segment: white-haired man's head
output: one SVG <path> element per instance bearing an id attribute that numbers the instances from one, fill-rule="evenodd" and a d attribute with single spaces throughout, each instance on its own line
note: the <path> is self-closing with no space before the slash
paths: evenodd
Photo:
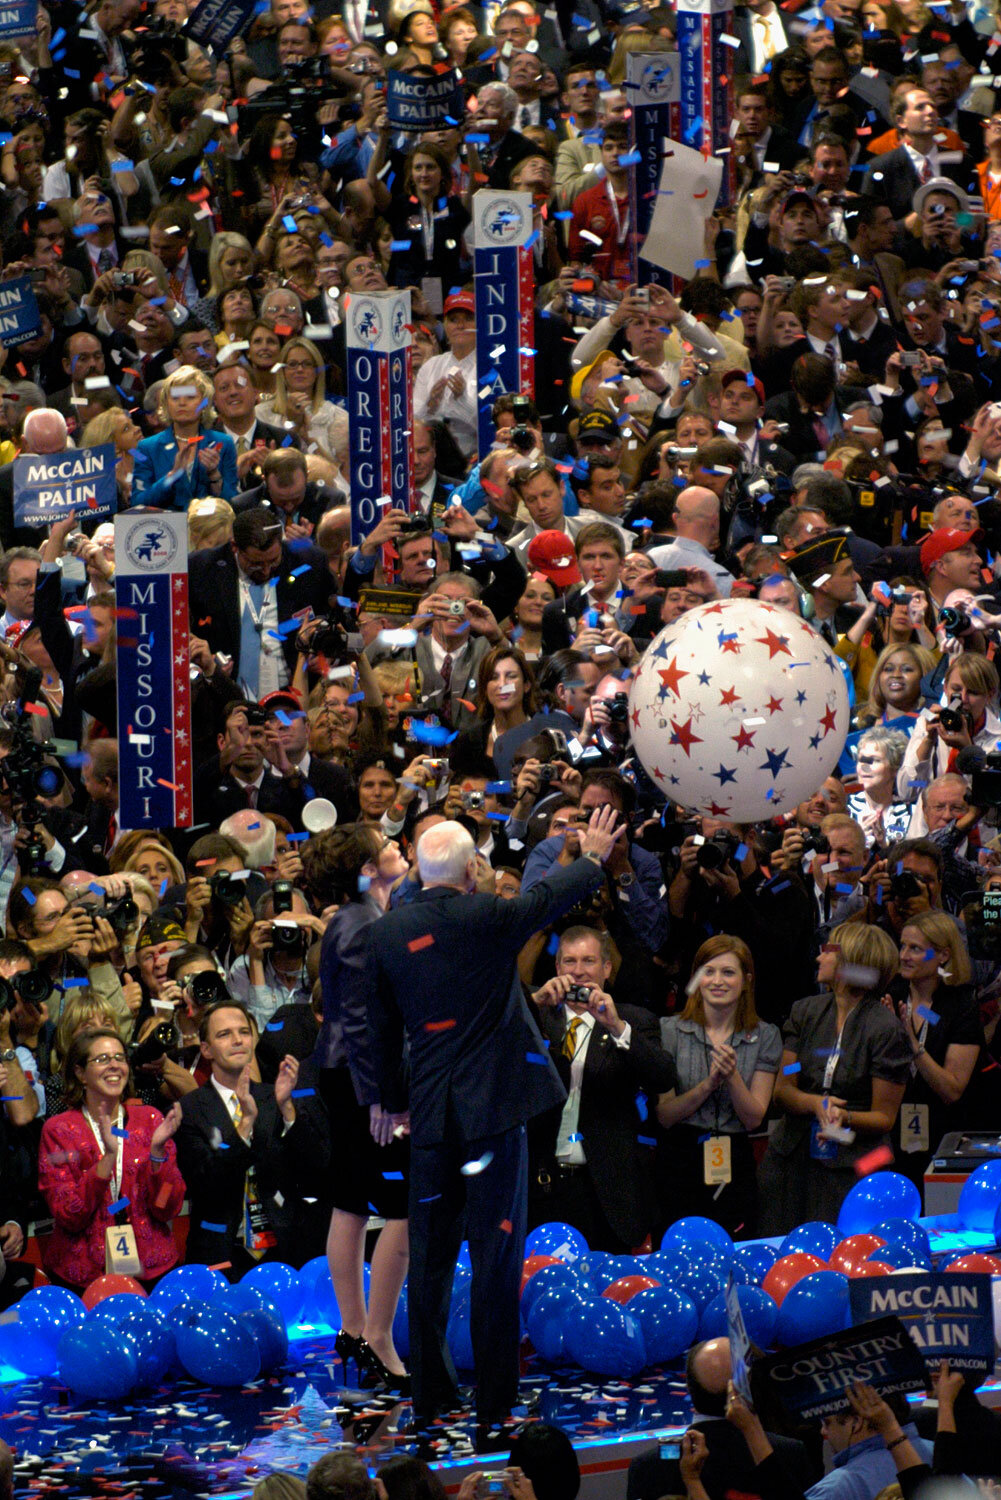
<path id="1" fill-rule="evenodd" d="M 242 809 L 220 823 L 220 833 L 235 840 L 245 850 L 245 866 L 249 869 L 261 870 L 274 862 L 276 838 L 276 825 L 255 809 Z"/>
<path id="2" fill-rule="evenodd" d="M 25 450 L 37 454 L 49 454 L 63 451 L 67 445 L 67 424 L 61 413 L 51 408 L 44 408 L 31 411 L 25 420 L 23 428 L 23 445 Z"/>
<path id="3" fill-rule="evenodd" d="M 475 889 L 476 871 L 475 845 L 468 831 L 456 821 L 446 821 L 429 828 L 420 838 L 417 849 L 417 863 L 424 888 L 436 886 L 453 886 L 465 890 Z"/>

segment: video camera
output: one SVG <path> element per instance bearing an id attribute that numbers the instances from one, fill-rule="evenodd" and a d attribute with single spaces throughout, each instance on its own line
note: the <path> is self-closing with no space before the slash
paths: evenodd
<path id="1" fill-rule="evenodd" d="M 361 635 L 348 627 L 352 624 L 343 606 L 335 604 L 328 615 L 308 622 L 312 629 L 304 638 L 301 631 L 295 636 L 295 651 L 304 656 L 325 658 L 329 666 L 352 666 L 363 648 Z"/>
<path id="2" fill-rule="evenodd" d="M 698 847 L 696 855 L 696 862 L 699 869 L 706 871 L 718 871 L 728 864 L 732 865 L 741 840 L 727 829 L 719 829 Z"/>
<path id="3" fill-rule="evenodd" d="M 300 926 L 274 920 L 271 924 L 271 941 L 274 950 L 289 953 L 302 952 L 305 947 L 305 932 Z M 291 881 L 279 880 L 272 885 L 273 899 L 273 917 L 277 919 L 284 915 L 291 914 L 293 909 L 293 885 Z"/>
<path id="4" fill-rule="evenodd" d="M 40 669 L 19 665 L 20 697 L 0 710 L 0 722 L 13 736 L 14 742 L 9 753 L 0 759 L 0 777 L 16 806 L 16 821 L 29 830 L 30 836 L 22 854 L 30 874 L 39 874 L 44 870 L 45 847 L 37 832 L 42 819 L 42 809 L 37 799 L 57 796 L 63 785 L 63 772 L 46 761 L 46 744 L 35 739 L 33 731 L 33 718 L 26 707 L 35 701 L 41 686 L 42 675 Z"/>
<path id="5" fill-rule="evenodd" d="M 346 106 L 352 97 L 330 79 L 329 60 L 323 55 L 286 64 L 283 79 L 239 106 L 238 115 L 240 136 L 251 132 L 262 116 L 277 113 L 288 117 L 291 126 L 303 148 L 302 160 L 316 160 L 322 148 L 322 128 L 317 121 L 317 110 L 321 105 L 332 102 Z"/>
<path id="6" fill-rule="evenodd" d="M 184 64 L 187 56 L 187 40 L 174 24 L 162 18 L 155 17 L 140 29 L 122 35 L 130 73 L 153 85 L 168 83 L 175 77 L 176 69 Z"/>

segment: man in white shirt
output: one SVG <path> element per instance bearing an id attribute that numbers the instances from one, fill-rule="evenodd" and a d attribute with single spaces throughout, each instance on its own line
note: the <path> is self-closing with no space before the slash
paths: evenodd
<path id="1" fill-rule="evenodd" d="M 458 291 L 446 298 L 444 309 L 444 326 L 449 352 L 429 358 L 419 371 L 414 386 L 414 416 L 422 421 L 441 420 L 445 422 L 464 456 L 469 459 L 476 453 L 478 425 L 475 298 L 472 292 Z"/>
<path id="2" fill-rule="evenodd" d="M 673 516 L 676 538 L 675 542 L 650 549 L 650 555 L 660 570 L 698 569 L 708 574 L 715 584 L 719 597 L 729 598 L 735 580 L 731 574 L 717 562 L 713 554 L 719 544 L 720 526 L 720 499 L 710 490 L 702 486 L 693 485 L 681 491 L 677 498 Z"/>

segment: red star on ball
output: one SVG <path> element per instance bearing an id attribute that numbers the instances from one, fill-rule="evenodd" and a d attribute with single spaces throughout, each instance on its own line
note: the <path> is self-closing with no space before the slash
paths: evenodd
<path id="1" fill-rule="evenodd" d="M 787 637 L 778 635 L 767 627 L 764 637 L 754 638 L 757 642 L 767 645 L 769 650 L 769 660 L 773 659 L 775 655 L 783 652 L 792 656 Z"/>
<path id="2" fill-rule="evenodd" d="M 754 733 L 749 731 L 742 725 L 739 734 L 730 738 L 736 743 L 738 751 L 746 748 L 753 747 L 754 739 Z"/>
<path id="3" fill-rule="evenodd" d="M 781 711 L 783 699 L 772 696 L 765 705 L 771 714 Z"/>
<path id="4" fill-rule="evenodd" d="M 720 805 L 712 801 L 710 804 L 709 810 L 712 815 L 723 816 L 728 815 L 730 810 L 729 807 Z"/>
<path id="5" fill-rule="evenodd" d="M 835 710 L 829 706 L 819 722 L 824 731 L 824 736 L 835 729 L 836 725 L 836 721 Z"/>
<path id="6" fill-rule="evenodd" d="M 734 637 L 728 637 L 721 642 L 722 651 L 724 654 L 728 652 L 739 654 L 741 647 L 740 642 Z"/>
<path id="7" fill-rule="evenodd" d="M 676 655 L 666 669 L 659 669 L 658 674 L 664 687 L 676 697 L 680 696 L 678 688 L 681 679 L 690 674 L 678 668 Z"/>
<path id="8" fill-rule="evenodd" d="M 634 709 L 631 715 L 634 729 L 639 728 L 640 716 L 638 709 Z"/>
<path id="9" fill-rule="evenodd" d="M 713 614 L 722 614 L 722 604 L 718 602 L 708 607 L 704 610 L 706 615 Z"/>
<path id="10" fill-rule="evenodd" d="M 739 701 L 740 696 L 734 687 L 722 691 L 720 706 L 725 706 Z"/>
<path id="11" fill-rule="evenodd" d="M 673 732 L 671 738 L 671 744 L 680 744 L 689 758 L 692 743 L 702 743 L 701 737 L 695 735 L 691 727 L 692 721 L 691 716 L 683 725 L 672 719 L 671 723 Z"/>

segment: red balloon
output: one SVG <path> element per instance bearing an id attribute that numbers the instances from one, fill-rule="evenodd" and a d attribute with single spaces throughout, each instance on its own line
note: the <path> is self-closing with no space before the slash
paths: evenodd
<path id="1" fill-rule="evenodd" d="M 887 1263 L 869 1260 L 861 1262 L 855 1262 L 852 1267 L 847 1273 L 851 1279 L 865 1279 L 870 1277 L 892 1275 L 895 1269 Z"/>
<path id="2" fill-rule="evenodd" d="M 1001 1274 L 1001 1259 L 983 1252 L 971 1252 L 955 1260 L 943 1268 L 947 1272 L 963 1272 L 997 1274 Z"/>
<path id="3" fill-rule="evenodd" d="M 660 1286 L 662 1283 L 646 1275 L 632 1275 L 619 1278 L 604 1289 L 600 1295 L 624 1305 L 634 1296 L 642 1291 Z"/>
<path id="4" fill-rule="evenodd" d="M 762 1283 L 763 1290 L 780 1306 L 788 1292 L 804 1277 L 816 1271 L 831 1269 L 827 1264 L 817 1256 L 804 1252 L 795 1252 L 782 1257 L 771 1266 Z"/>
<path id="5" fill-rule="evenodd" d="M 886 1240 L 869 1232 L 850 1236 L 842 1240 L 832 1253 L 830 1259 L 831 1268 L 850 1275 L 857 1271 L 873 1252 L 886 1245 Z"/>
<path id="6" fill-rule="evenodd" d="M 538 1254 L 527 1257 L 524 1262 L 520 1292 L 523 1292 L 527 1283 L 535 1273 L 543 1267 L 549 1265 L 563 1264 L 558 1257 L 542 1254 Z"/>
<path id="7" fill-rule="evenodd" d="M 147 1293 L 140 1283 L 132 1277 L 118 1274 L 107 1274 L 95 1279 L 82 1294 L 82 1301 L 89 1310 L 114 1294 L 136 1294 L 146 1298 Z"/>

